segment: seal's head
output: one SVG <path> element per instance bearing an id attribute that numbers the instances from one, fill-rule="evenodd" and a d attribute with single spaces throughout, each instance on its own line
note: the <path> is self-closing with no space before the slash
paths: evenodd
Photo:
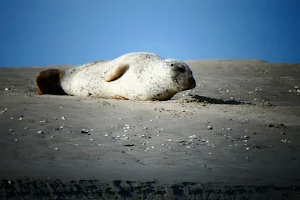
<path id="1" fill-rule="evenodd" d="M 163 61 L 165 62 L 165 63 L 170 70 L 171 79 L 172 83 L 173 81 L 174 87 L 178 89 L 178 92 L 195 88 L 196 84 L 196 82 L 193 76 L 193 74 L 191 70 L 187 64 L 181 61 L 174 59 L 167 59 Z"/>
<path id="2" fill-rule="evenodd" d="M 157 68 L 162 67 L 159 65 L 155 67 L 157 71 L 160 71 L 160 79 L 157 83 L 159 87 L 154 89 L 158 92 L 151 98 L 154 100 L 168 100 L 172 98 L 176 93 L 187 90 L 195 88 L 196 84 L 196 82 L 193 76 L 193 74 L 191 70 L 187 64 L 181 61 L 174 59 L 166 59 L 161 62 L 163 70 Z"/>

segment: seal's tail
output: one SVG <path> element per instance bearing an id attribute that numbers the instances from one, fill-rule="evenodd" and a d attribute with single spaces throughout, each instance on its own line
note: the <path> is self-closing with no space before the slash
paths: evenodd
<path id="1" fill-rule="evenodd" d="M 35 80 L 36 85 L 38 94 L 42 95 L 43 94 L 62 95 L 66 95 L 65 91 L 62 89 L 60 80 L 64 74 L 64 72 L 63 70 L 53 69 L 49 69 L 39 73 Z"/>

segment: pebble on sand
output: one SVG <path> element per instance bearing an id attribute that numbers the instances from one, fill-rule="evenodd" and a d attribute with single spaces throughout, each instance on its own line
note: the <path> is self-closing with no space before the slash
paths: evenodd
<path id="1" fill-rule="evenodd" d="M 8 108 L 4 108 L 1 112 L 0 110 L 0 114 L 2 114 L 8 111 Z"/>
<path id="2" fill-rule="evenodd" d="M 291 141 L 286 139 L 282 140 L 280 140 L 284 143 L 288 143 L 286 142 L 291 143 Z"/>
<path id="3" fill-rule="evenodd" d="M 87 134 L 88 132 L 89 134 L 89 130 L 83 129 L 82 128 L 81 133 Z"/>

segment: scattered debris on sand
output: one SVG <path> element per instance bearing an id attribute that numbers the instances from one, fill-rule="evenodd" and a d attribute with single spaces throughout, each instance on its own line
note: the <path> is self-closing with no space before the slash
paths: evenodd
<path id="1" fill-rule="evenodd" d="M 282 124 L 266 124 L 267 127 L 274 128 L 286 128 L 286 125 L 281 123 Z"/>

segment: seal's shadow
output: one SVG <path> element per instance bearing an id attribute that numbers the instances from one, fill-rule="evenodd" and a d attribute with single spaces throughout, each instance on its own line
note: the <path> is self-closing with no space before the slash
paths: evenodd
<path id="1" fill-rule="evenodd" d="M 227 101 L 220 99 L 213 98 L 207 97 L 196 95 L 195 95 L 190 98 L 197 102 L 204 102 L 212 104 L 220 104 L 237 105 L 246 104 L 250 104 L 252 103 L 247 103 L 239 101 L 233 100 L 227 100 Z"/>

